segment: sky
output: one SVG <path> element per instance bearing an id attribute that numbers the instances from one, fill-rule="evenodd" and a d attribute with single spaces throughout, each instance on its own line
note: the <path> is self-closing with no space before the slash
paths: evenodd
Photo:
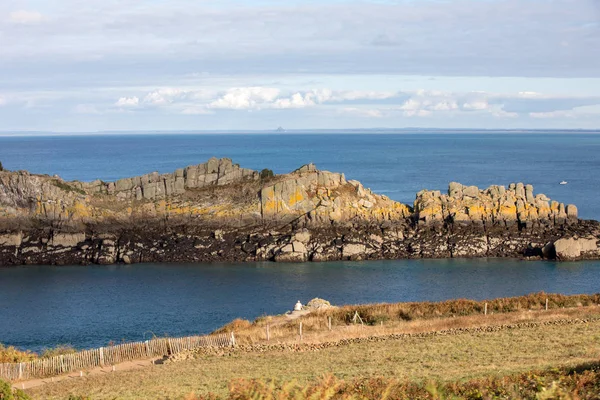
<path id="1" fill-rule="evenodd" d="M 231 130 L 310 129 L 381 128 L 600 129 L 600 0 L 418 0 L 406 1 L 303 0 L 219 0 L 1 0 L 0 5 L 0 132 L 29 131 L 83 132 L 113 130 Z"/>

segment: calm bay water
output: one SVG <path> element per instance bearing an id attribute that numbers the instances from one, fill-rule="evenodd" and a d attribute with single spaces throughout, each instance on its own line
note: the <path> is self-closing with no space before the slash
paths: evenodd
<path id="1" fill-rule="evenodd" d="M 0 341 L 25 348 L 34 349 L 66 343 L 82 348 L 103 346 L 111 340 L 141 340 L 152 335 L 186 335 L 208 332 L 238 317 L 253 319 L 264 314 L 279 314 L 291 309 L 298 299 L 304 303 L 315 297 L 327 298 L 334 304 L 436 300 L 459 298 L 481 299 L 521 295 L 539 291 L 567 293 L 596 293 L 600 286 L 600 262 L 561 263 L 490 259 L 477 260 L 414 260 L 285 264 L 264 263 L 218 265 L 187 264 L 183 265 L 147 264 L 128 266 L 94 266 L 50 267 L 44 266 L 0 269 Z"/>
<path id="2" fill-rule="evenodd" d="M 594 293 L 600 289 L 600 262 L 561 263 L 508 260 L 400 260 L 383 262 L 309 264 L 181 265 L 152 264 L 128 266 L 51 267 L 45 266 L 0 269 L 0 342 L 36 350 L 46 346 L 68 343 L 80 348 L 102 346 L 112 340 L 139 340 L 154 335 L 185 335 L 209 332 L 237 317 L 252 319 L 260 315 L 286 312 L 299 299 L 305 302 L 314 297 L 326 298 L 335 304 L 437 300 L 464 297 L 477 299 L 521 295 L 538 291 L 569 293 Z M 318 134 L 242 135 L 162 135 L 19 137 L 0 137 L 0 160 L 8 170 L 25 169 L 35 173 L 57 174 L 68 180 L 112 180 L 154 171 L 169 172 L 186 165 L 202 163 L 211 157 L 229 157 L 244 167 L 255 169 L 270 168 L 277 173 L 289 172 L 306 163 L 313 162 L 321 169 L 345 173 L 347 178 L 359 180 L 374 191 L 411 204 L 417 191 L 425 188 L 445 191 L 450 180 L 483 187 L 520 181 L 533 184 L 536 191 L 562 202 L 577 204 L 582 218 L 600 219 L 600 135 L 582 134 L 443 134 Z M 558 185 L 564 179 L 569 185 Z"/>

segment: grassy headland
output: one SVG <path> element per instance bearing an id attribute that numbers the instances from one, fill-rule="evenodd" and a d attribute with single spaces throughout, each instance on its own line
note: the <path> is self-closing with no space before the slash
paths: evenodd
<path id="1" fill-rule="evenodd" d="M 253 323 L 239 321 L 222 329 L 234 330 L 241 344 L 237 350 L 199 351 L 181 361 L 134 370 L 99 374 L 47 384 L 27 391 L 33 398 L 65 399 L 70 395 L 89 396 L 93 399 L 137 399 L 222 398 L 239 399 L 262 398 L 282 399 L 287 398 L 387 398 L 439 398 L 583 398 L 597 398 L 600 394 L 597 371 L 600 351 L 600 309 L 597 296 L 562 296 L 537 294 L 523 297 L 488 301 L 488 316 L 482 315 L 478 307 L 486 303 L 461 300 L 447 302 L 349 306 L 315 312 L 294 320 L 280 320 L 287 317 L 263 317 Z M 348 323 L 348 314 L 358 311 L 366 325 Z M 301 345 L 295 329 L 301 320 L 306 328 Z M 265 339 L 265 325 L 271 324 L 269 344 Z M 326 321 L 330 315 L 335 322 L 329 332 Z M 551 309 L 545 311 L 546 296 Z"/>

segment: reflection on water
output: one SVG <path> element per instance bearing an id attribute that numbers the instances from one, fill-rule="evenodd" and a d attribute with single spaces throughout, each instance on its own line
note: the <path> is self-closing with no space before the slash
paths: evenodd
<path id="1" fill-rule="evenodd" d="M 325 298 L 335 304 L 353 304 L 374 302 L 433 301 L 455 298 L 480 299 L 520 295 L 541 291 L 571 294 L 597 292 L 600 286 L 600 261 L 567 263 L 539 262 L 499 259 L 479 259 L 475 260 L 413 260 L 284 264 L 266 263 L 232 264 L 156 264 L 58 267 L 42 266 L 0 269 L 0 342 L 33 349 L 64 343 L 86 348 L 104 345 L 111 340 L 140 340 L 148 330 L 158 335 L 184 335 L 208 332 L 235 318 L 252 319 L 264 314 L 278 314 L 290 309 L 298 299 L 305 302 L 315 297 Z"/>

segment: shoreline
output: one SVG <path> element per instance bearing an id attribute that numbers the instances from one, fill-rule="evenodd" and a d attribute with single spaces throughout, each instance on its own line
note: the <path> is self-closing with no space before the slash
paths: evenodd
<path id="1" fill-rule="evenodd" d="M 391 258 L 359 260 L 340 260 L 318 261 L 280 262 L 267 260 L 253 261 L 202 261 L 186 262 L 170 261 L 150 262 L 128 263 L 120 262 L 112 264 L 99 264 L 95 263 L 81 264 L 30 264 L 8 265 L 0 265 L 0 270 L 3 270 L 34 267 L 50 268 L 59 267 L 76 268 L 81 267 L 104 267 L 108 268 L 119 267 L 131 267 L 151 265 L 184 266 L 222 266 L 226 268 L 234 266 L 244 266 L 261 265 L 285 268 L 286 266 L 303 264 L 314 265 L 322 264 L 324 265 L 338 263 L 352 263 L 368 265 L 372 263 L 381 262 L 424 261 L 438 262 L 449 261 L 483 261 L 490 260 L 499 261 L 504 260 L 521 262 L 534 264 L 539 263 L 550 263 L 558 265 L 576 264 L 590 262 L 600 261 L 599 258 L 580 259 L 576 260 L 562 261 L 555 259 L 512 257 L 463 257 L 441 258 Z"/>
<path id="2" fill-rule="evenodd" d="M 301 313 L 287 312 L 279 314 L 258 316 L 252 321 L 244 320 L 237 318 L 201 336 L 207 336 L 236 333 L 238 344 L 244 343 L 244 336 L 252 336 L 257 329 L 263 335 L 263 329 L 267 324 L 276 325 L 283 325 L 296 329 L 300 321 L 310 320 L 316 315 L 320 317 L 332 317 L 333 325 L 357 325 L 348 315 L 357 312 L 362 315 L 362 325 L 376 326 L 380 320 L 373 322 L 368 315 L 380 316 L 387 315 L 385 319 L 386 323 L 394 321 L 403 322 L 434 321 L 446 318 L 467 317 L 481 315 L 505 315 L 518 311 L 549 311 L 556 312 L 568 310 L 576 310 L 581 307 L 600 307 L 600 292 L 571 294 L 567 295 L 556 293 L 535 292 L 520 296 L 501 297 L 478 300 L 463 297 L 437 301 L 379 302 L 355 304 L 330 305 L 328 301 L 318 299 L 317 306 L 311 306 L 309 301 Z M 55 347 L 79 352 L 91 350 L 96 348 L 74 348 L 64 344 L 60 344 Z M 39 358 L 40 354 L 27 349 L 22 349 L 18 351 L 29 352 Z M 163 339 L 171 337 L 154 336 L 155 339 Z M 277 334 L 273 334 L 273 338 L 277 338 Z M 11 347 L 10 343 L 3 344 Z M 319 324 L 320 329 L 324 327 Z M 123 343 L 134 343 L 130 341 Z"/>

